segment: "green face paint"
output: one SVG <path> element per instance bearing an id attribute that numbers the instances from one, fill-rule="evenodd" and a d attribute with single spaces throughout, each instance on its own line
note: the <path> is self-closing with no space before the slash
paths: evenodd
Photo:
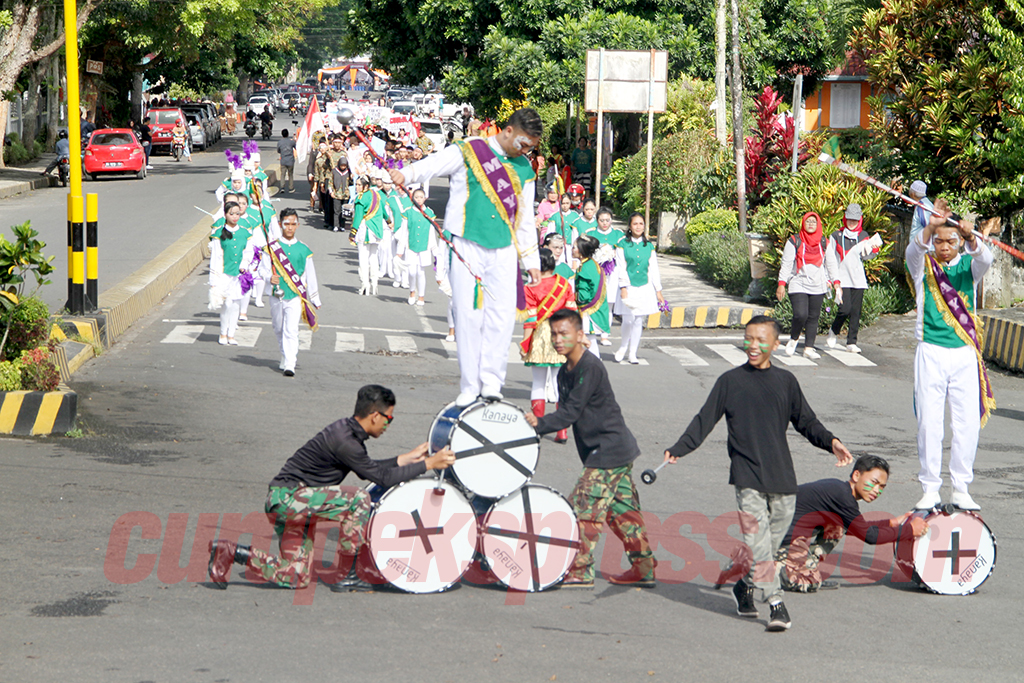
<path id="1" fill-rule="evenodd" d="M 884 490 L 884 486 L 879 483 L 865 483 L 863 486 L 863 491 L 867 493 L 876 492 L 876 495 L 880 495 Z"/>
<path id="2" fill-rule="evenodd" d="M 767 352 L 771 346 L 768 343 L 758 343 L 757 345 L 762 352 Z M 744 349 L 748 349 L 754 342 L 745 339 L 743 342 Z"/>

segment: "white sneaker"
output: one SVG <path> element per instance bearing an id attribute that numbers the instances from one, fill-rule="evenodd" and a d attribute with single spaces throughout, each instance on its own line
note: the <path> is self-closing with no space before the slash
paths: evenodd
<path id="1" fill-rule="evenodd" d="M 151 170 L 155 168 L 151 165 L 147 165 L 146 168 L 147 170 Z"/>
<path id="2" fill-rule="evenodd" d="M 455 340 L 455 336 L 450 334 L 445 336 L 445 341 L 450 342 L 454 342 Z"/>
<path id="3" fill-rule="evenodd" d="M 470 405 L 476 401 L 477 396 L 470 392 L 463 392 L 458 395 L 455 402 L 457 407 L 466 407 Z"/>
<path id="4" fill-rule="evenodd" d="M 829 330 L 827 341 L 827 346 L 832 349 L 836 348 L 837 342 L 837 336 L 833 331 Z"/>
<path id="5" fill-rule="evenodd" d="M 614 355 L 614 359 L 617 363 L 621 363 L 625 357 L 627 352 L 627 348 L 620 348 Z"/>
<path id="6" fill-rule="evenodd" d="M 640 360 L 635 356 L 628 358 L 629 363 L 634 365 L 638 365 L 640 364 Z"/>
<path id="7" fill-rule="evenodd" d="M 255 307 L 260 308 L 266 307 L 265 306 L 265 305 L 261 299 L 258 299 L 254 301 L 254 303 Z"/>
<path id="8" fill-rule="evenodd" d="M 967 491 L 961 491 L 953 490 L 950 499 L 950 503 L 961 510 L 976 511 L 981 509 L 979 505 L 974 501 Z"/>
<path id="9" fill-rule="evenodd" d="M 795 353 L 797 347 L 798 341 L 792 338 L 786 345 L 785 352 L 787 356 L 793 356 Z"/>
<path id="10" fill-rule="evenodd" d="M 401 286 L 400 282 L 398 280 L 394 280 L 391 285 L 395 288 L 400 288 Z"/>
<path id="11" fill-rule="evenodd" d="M 924 493 L 921 499 L 915 504 L 914 509 L 917 510 L 929 510 L 941 504 L 941 498 L 939 492 L 928 492 Z"/>
<path id="12" fill-rule="evenodd" d="M 481 391 L 481 397 L 486 400 L 491 401 L 499 401 L 503 399 L 503 395 L 498 388 L 484 386 Z"/>
<path id="13" fill-rule="evenodd" d="M 862 351 L 860 347 L 855 344 L 848 344 L 846 348 L 847 352 L 858 354 Z"/>
<path id="14" fill-rule="evenodd" d="M 228 343 L 228 339 L 227 337 L 223 335 L 219 337 L 218 343 L 221 345 L 227 345 Z"/>
<path id="15" fill-rule="evenodd" d="M 599 342 L 601 346 L 611 346 L 612 344 L 610 338 L 606 336 L 602 336 Z"/>
<path id="16" fill-rule="evenodd" d="M 425 306 L 425 300 L 421 299 L 416 302 L 417 307 L 418 306 Z"/>
<path id="17" fill-rule="evenodd" d="M 808 347 L 804 349 L 803 356 L 811 360 L 817 360 L 821 358 L 821 355 L 813 348 Z"/>
<path id="18" fill-rule="evenodd" d="M 416 304 L 416 300 L 415 296 L 410 296 L 410 297 L 407 301 L 407 303 L 411 306 L 415 305 Z"/>

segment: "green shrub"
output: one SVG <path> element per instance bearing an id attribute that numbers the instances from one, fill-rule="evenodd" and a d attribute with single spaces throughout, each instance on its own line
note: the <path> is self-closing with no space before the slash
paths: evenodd
<path id="1" fill-rule="evenodd" d="M 11 325 L 6 344 L 3 348 L 1 360 L 6 359 L 16 359 L 26 350 L 35 348 L 46 343 L 49 337 L 49 311 L 47 305 L 40 299 L 36 297 L 30 297 L 23 300 L 10 311 Z M 2 336 L 2 330 L 8 319 L 6 315 L 0 318 L 0 336 Z"/>
<path id="2" fill-rule="evenodd" d="M 16 391 L 22 389 L 22 379 L 19 361 L 4 361 L 0 363 L 0 391 Z"/>
<path id="3" fill-rule="evenodd" d="M 50 356 L 48 346 L 41 346 L 23 352 L 20 361 L 21 370 L 22 388 L 31 391 L 54 391 L 58 386 L 60 379 L 59 371 Z"/>
<path id="4" fill-rule="evenodd" d="M 10 143 L 3 146 L 3 156 L 5 164 L 10 165 L 20 164 L 28 161 L 34 158 L 32 152 L 25 147 L 17 133 L 11 132 L 6 135 Z"/>
<path id="5" fill-rule="evenodd" d="M 722 232 L 738 229 L 738 217 L 736 212 L 728 209 L 713 209 L 701 213 L 693 217 L 686 225 L 685 230 L 687 238 L 691 243 L 700 235 L 710 232 Z"/>
<path id="6" fill-rule="evenodd" d="M 724 232 L 706 233 L 697 237 L 691 244 L 691 256 L 695 263 L 698 274 L 731 294 L 740 295 L 745 293 L 751 280 L 746 236 L 734 230 Z"/>

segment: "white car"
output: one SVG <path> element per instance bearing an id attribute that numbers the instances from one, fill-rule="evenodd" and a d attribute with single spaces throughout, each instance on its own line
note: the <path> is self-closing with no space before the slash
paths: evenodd
<path id="1" fill-rule="evenodd" d="M 248 99 L 248 105 L 251 105 L 254 111 L 261 113 L 266 105 L 271 105 L 273 110 L 272 104 L 267 96 L 263 95 L 254 95 Z"/>
<path id="2" fill-rule="evenodd" d="M 412 101 L 404 100 L 395 102 L 392 106 L 392 111 L 397 115 L 407 115 L 416 113 L 416 104 Z"/>

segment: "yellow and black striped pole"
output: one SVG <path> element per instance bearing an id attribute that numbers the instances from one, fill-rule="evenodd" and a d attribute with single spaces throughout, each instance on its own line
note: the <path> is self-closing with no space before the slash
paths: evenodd
<path id="1" fill-rule="evenodd" d="M 71 248 L 70 261 L 71 283 L 67 308 L 72 315 L 82 315 L 85 311 L 85 266 L 84 209 L 82 197 L 69 195 L 68 200 L 69 217 L 71 226 Z"/>
<path id="2" fill-rule="evenodd" d="M 68 204 L 69 242 L 69 287 L 67 308 L 72 315 L 81 315 L 84 311 L 84 206 L 82 194 L 82 163 L 79 82 L 79 64 L 77 26 L 77 0 L 64 0 L 65 51 L 67 92 L 68 96 L 68 134 L 70 146 L 70 170 Z"/>
<path id="3" fill-rule="evenodd" d="M 90 312 L 98 310 L 98 194 L 90 193 L 85 195 L 85 221 L 85 258 L 86 268 L 85 309 Z"/>

